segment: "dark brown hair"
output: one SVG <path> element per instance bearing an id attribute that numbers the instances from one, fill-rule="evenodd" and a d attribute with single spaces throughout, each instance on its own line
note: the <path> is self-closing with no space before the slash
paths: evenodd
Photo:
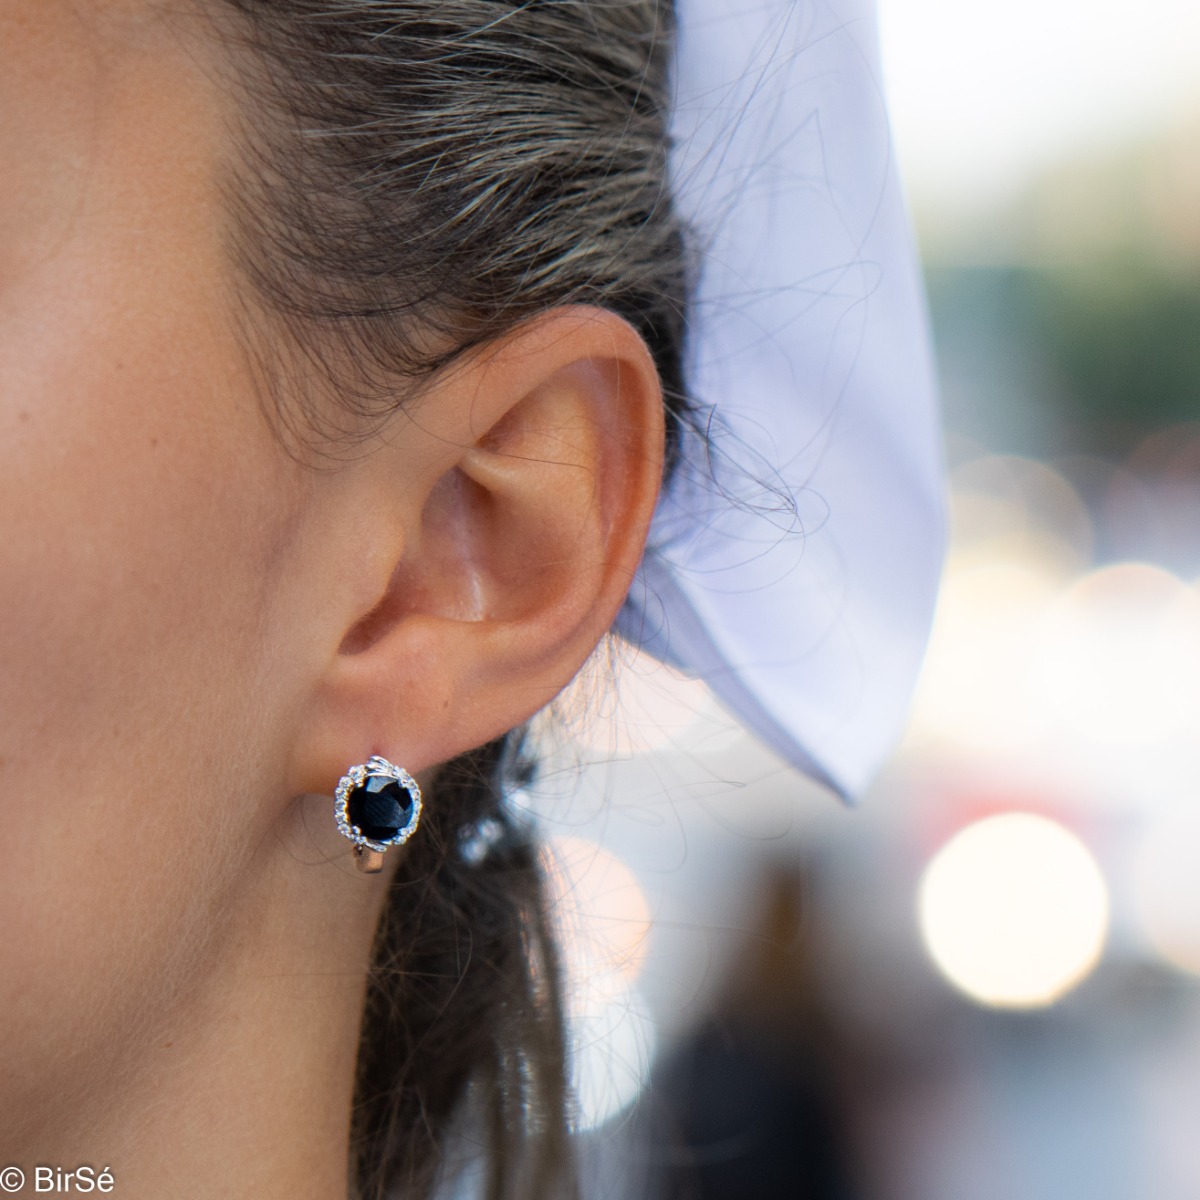
<path id="1" fill-rule="evenodd" d="M 248 280 L 257 349 L 279 413 L 290 428 L 337 438 L 407 402 L 460 354 L 559 304 L 591 303 L 613 310 L 636 327 L 653 354 L 666 392 L 669 445 L 685 413 L 679 376 L 687 277 L 682 235 L 667 193 L 667 113 L 671 0 L 223 0 L 236 60 L 242 152 L 229 188 L 234 255 Z M 522 770 L 516 733 L 446 764 L 438 776 L 422 828 L 398 870 L 378 934 L 360 1050 L 352 1173 L 362 1197 L 427 1196 L 437 1180 L 444 1143 L 455 1120 L 477 1120 L 487 1140 L 489 1195 L 539 1197 L 566 1180 L 568 1106 L 556 964 L 533 839 L 505 805 L 504 793 Z M 336 397 L 336 408 L 306 402 L 318 392 Z"/>

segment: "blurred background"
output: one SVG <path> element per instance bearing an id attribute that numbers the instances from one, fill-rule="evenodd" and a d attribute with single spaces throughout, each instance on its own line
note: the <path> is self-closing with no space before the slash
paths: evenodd
<path id="1" fill-rule="evenodd" d="M 547 823 L 550 871 L 562 906 L 580 1126 L 591 1196 L 875 1200 L 1196 1200 L 1200 1195 L 1200 7 L 1195 0 L 1008 0 L 883 0 L 884 59 L 899 156 L 924 256 L 943 392 L 952 501 L 952 537 L 934 635 L 906 739 L 871 793 L 851 812 L 787 770 L 737 728 L 700 685 L 618 653 L 611 680 L 593 679 L 564 700 L 569 719 L 541 730 L 546 770 L 522 802 Z"/>

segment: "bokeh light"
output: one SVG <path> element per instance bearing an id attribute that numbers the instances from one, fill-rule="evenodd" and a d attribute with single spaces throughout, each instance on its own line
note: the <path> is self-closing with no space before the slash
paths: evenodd
<path id="1" fill-rule="evenodd" d="M 953 836 L 929 863 L 919 886 L 918 910 L 921 933 L 928 952 L 943 975 L 970 998 L 990 1006 L 1017 1008 L 1039 1007 L 1053 1003 L 1088 975 L 1099 960 L 1107 935 L 1109 907 L 1107 888 L 1094 858 L 1078 838 L 1055 821 L 1030 813 L 1007 813 L 982 819 Z"/>
<path id="2" fill-rule="evenodd" d="M 1012 748 L 1032 738 L 1037 731 L 1027 699 L 1031 654 L 1047 611 L 1057 598 L 1064 582 L 1055 565 L 1036 556 L 1014 557 L 951 563 L 943 582 L 933 633 L 915 703 L 912 737 L 940 739 L 968 749 L 993 751 Z"/>
<path id="3" fill-rule="evenodd" d="M 574 1012 L 570 1022 L 571 1085 L 574 1099 L 573 1127 L 581 1132 L 598 1128 L 628 1108 L 638 1097 L 648 1080 L 656 1049 L 656 1028 L 643 999 L 636 988 L 626 988 L 602 1005 Z"/>
<path id="4" fill-rule="evenodd" d="M 1131 877 L 1134 906 L 1142 930 L 1151 947 L 1174 967 L 1200 976 L 1200 874 L 1197 870 L 1197 851 L 1200 846 L 1200 806 L 1198 802 L 1156 814 L 1150 819 L 1133 854 Z"/>
<path id="5" fill-rule="evenodd" d="M 595 990 L 608 976 L 618 976 L 631 981 L 636 978 L 644 961 L 651 922 L 648 901 L 634 874 L 620 859 L 596 843 L 580 837 L 555 834 L 548 839 L 545 852 L 547 886 L 559 921 L 564 967 L 569 982 L 582 985 L 587 990 Z"/>
<path id="6" fill-rule="evenodd" d="M 985 455 L 968 459 L 955 469 L 951 483 L 952 548 L 943 581 L 931 641 L 915 703 L 910 743 L 922 740 L 945 743 L 970 751 L 1010 751 L 1038 739 L 1043 732 L 1041 711 L 1027 703 L 1033 659 L 1045 617 L 1092 553 L 1093 529 L 1087 510 L 1075 489 L 1056 470 L 1019 456 Z"/>
<path id="7" fill-rule="evenodd" d="M 1136 748 L 1164 742 L 1200 724 L 1200 596 L 1171 573 L 1146 563 L 1122 563 L 1090 573 L 1071 586 L 1048 616 L 1038 645 L 1033 694 L 1044 707 L 1047 717 L 1078 738 L 1109 747 Z"/>
<path id="8" fill-rule="evenodd" d="M 544 874 L 557 925 L 567 1020 L 576 1129 L 596 1128 L 626 1108 L 638 1096 L 648 1077 L 655 1049 L 654 1025 L 634 984 L 645 960 L 652 919 L 647 898 L 632 871 L 617 857 L 599 845 L 582 837 L 555 835 L 547 839 L 543 853 Z"/>
<path id="9" fill-rule="evenodd" d="M 1088 509 L 1075 487 L 1060 472 L 1043 463 L 1022 456 L 982 454 L 959 464 L 951 475 L 950 507 L 953 543 L 957 554 L 977 553 L 991 557 L 1015 553 L 1021 557 L 1037 556 L 1058 562 L 1067 571 L 1091 564 L 1096 534 Z"/>

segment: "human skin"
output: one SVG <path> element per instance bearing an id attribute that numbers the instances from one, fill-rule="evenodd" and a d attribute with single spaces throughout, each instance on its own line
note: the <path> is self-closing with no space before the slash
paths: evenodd
<path id="1" fill-rule="evenodd" d="M 111 1167 L 119 1197 L 345 1197 L 349 1114 L 365 975 L 373 931 L 398 850 L 377 878 L 356 873 L 327 798 L 345 768 L 377 752 L 431 781 L 439 763 L 522 722 L 569 681 L 613 619 L 639 558 L 662 469 L 661 397 L 650 356 L 630 326 L 599 309 L 557 309 L 468 358 L 331 467 L 304 461 L 267 416 L 243 328 L 246 292 L 229 252 L 221 188 L 235 155 L 229 66 L 205 21 L 141 0 L 0 0 L 0 1015 L 0 1164 Z"/>

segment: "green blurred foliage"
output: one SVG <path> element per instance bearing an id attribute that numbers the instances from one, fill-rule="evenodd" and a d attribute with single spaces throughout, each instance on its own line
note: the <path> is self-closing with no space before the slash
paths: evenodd
<path id="1" fill-rule="evenodd" d="M 1078 437 L 1099 451 L 1120 456 L 1155 428 L 1200 419 L 1200 277 L 1168 269 L 1152 261 L 1107 260 L 1078 266 L 1022 271 L 1014 281 L 1017 329 L 1059 384 L 1058 392 Z"/>
<path id="2" fill-rule="evenodd" d="M 1089 262 L 1049 266 L 930 267 L 927 277 L 934 327 L 944 356 L 944 386 L 954 425 L 956 393 L 968 387 L 974 409 L 994 405 L 1022 408 L 1041 450 L 1086 451 L 1120 459 L 1156 428 L 1200 419 L 1200 272 L 1174 269 L 1158 261 L 1113 256 Z M 977 412 L 957 424 L 988 437 L 989 413 Z M 1011 434 L 998 437 L 1015 450 L 1032 449 Z"/>
<path id="3" fill-rule="evenodd" d="M 951 425 L 998 448 L 1037 453 L 1090 452 L 1121 459 L 1151 431 L 1200 418 L 1200 112 L 1145 139 L 1053 166 L 1025 193 L 1005 206 L 956 228 L 946 222 L 927 222 L 923 230 L 931 307 Z"/>

